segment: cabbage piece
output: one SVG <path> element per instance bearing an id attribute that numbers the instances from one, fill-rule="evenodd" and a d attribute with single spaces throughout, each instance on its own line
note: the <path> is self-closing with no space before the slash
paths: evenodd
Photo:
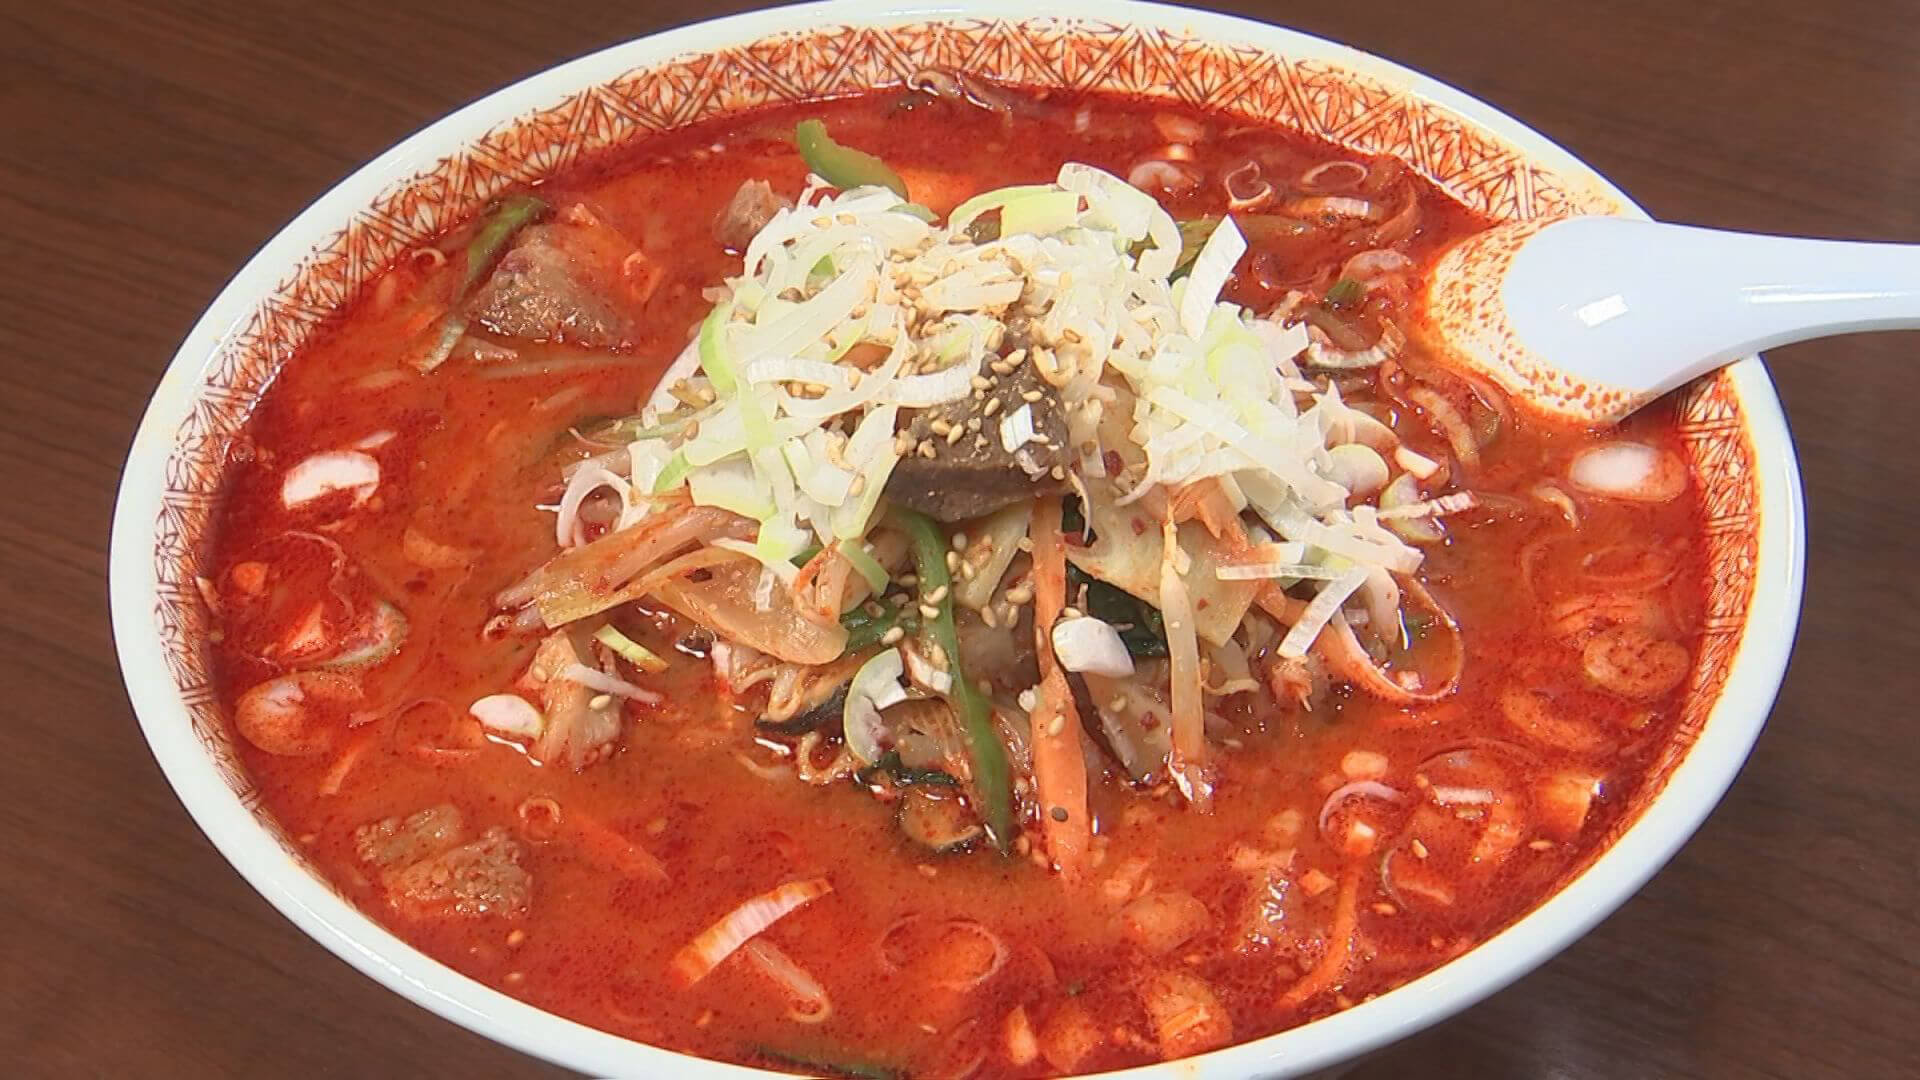
<path id="1" fill-rule="evenodd" d="M 773 589 L 767 610 L 756 610 L 754 593 L 763 568 L 745 560 L 711 568 L 708 580 L 695 582 L 677 578 L 660 584 L 654 592 L 663 602 L 690 620 L 708 628 L 727 641 L 746 646 L 792 663 L 823 664 L 838 658 L 844 650 L 848 631 L 837 623 L 823 624 L 805 617 L 787 589 Z"/>
<path id="2" fill-rule="evenodd" d="M 1159 523 L 1138 510 L 1115 505 L 1106 484 L 1090 483 L 1082 511 L 1095 534 L 1095 542 L 1086 546 L 1067 545 L 1067 559 L 1091 576 L 1159 608 L 1160 572 L 1164 546 Z M 1191 567 L 1184 577 L 1196 611 L 1197 636 L 1216 645 L 1227 642 L 1250 607 L 1260 586 L 1257 582 L 1220 580 L 1216 574 L 1223 560 L 1206 528 L 1195 520 L 1178 526 L 1179 545 L 1191 560 Z"/>

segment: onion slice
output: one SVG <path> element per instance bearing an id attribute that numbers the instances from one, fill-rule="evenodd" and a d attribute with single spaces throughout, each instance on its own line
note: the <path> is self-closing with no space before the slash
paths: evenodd
<path id="1" fill-rule="evenodd" d="M 1324 837 L 1327 833 L 1328 824 L 1332 816 L 1343 802 L 1352 797 L 1371 797 L 1396 805 L 1406 802 L 1406 796 L 1397 789 L 1378 781 L 1362 779 L 1343 784 L 1328 795 L 1324 801 L 1318 815 L 1318 829 Z"/>
<path id="2" fill-rule="evenodd" d="M 475 701 L 468 711 L 489 731 L 515 738 L 538 739 L 545 725 L 545 718 L 536 707 L 518 695 L 504 693 L 486 696 Z"/>
<path id="3" fill-rule="evenodd" d="M 774 943 L 764 937 L 751 940 L 741 950 L 760 970 L 789 994 L 791 999 L 788 1009 L 788 1017 L 800 1023 L 818 1024 L 830 1019 L 833 1014 L 831 1001 L 826 991 L 814 977 Z"/>
<path id="4" fill-rule="evenodd" d="M 382 477 L 378 461 L 368 454 L 357 450 L 316 453 L 295 464 L 284 476 L 281 491 L 283 507 L 292 509 L 338 491 L 352 492 L 353 506 L 358 507 L 374 494 Z"/>
<path id="5" fill-rule="evenodd" d="M 670 961 L 670 969 L 681 986 L 691 986 L 701 980 L 730 955 L 776 922 L 803 906 L 834 891 L 831 884 L 825 877 L 787 882 L 743 902 L 680 949 Z"/>

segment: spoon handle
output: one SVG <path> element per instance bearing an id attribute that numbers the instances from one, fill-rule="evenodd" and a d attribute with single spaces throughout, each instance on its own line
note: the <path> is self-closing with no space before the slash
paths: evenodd
<path id="1" fill-rule="evenodd" d="M 1838 333 L 1920 327 L 1920 246 L 1775 237 L 1614 218 L 1588 217 L 1559 222 L 1530 237 L 1513 258 L 1502 297 L 1514 329 L 1533 351 L 1546 357 L 1607 356 L 1609 382 L 1661 393 L 1738 357 L 1783 344 Z"/>

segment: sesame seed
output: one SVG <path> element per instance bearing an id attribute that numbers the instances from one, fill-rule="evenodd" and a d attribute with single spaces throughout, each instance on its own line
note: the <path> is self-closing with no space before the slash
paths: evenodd
<path id="1" fill-rule="evenodd" d="M 1047 727 L 1047 734 L 1050 736 L 1058 736 L 1063 733 L 1065 726 L 1065 719 L 1063 714 L 1056 713 L 1050 720 Z"/>
<path id="2" fill-rule="evenodd" d="M 1004 359 L 1009 366 L 1009 372 L 1020 364 L 1029 356 L 1028 349 L 1022 348 L 1015 350 Z"/>
<path id="3" fill-rule="evenodd" d="M 942 436 L 947 436 L 952 429 L 951 424 L 946 420 L 942 418 L 936 418 L 929 423 L 928 427 L 934 434 Z"/>
<path id="4" fill-rule="evenodd" d="M 516 928 L 507 935 L 506 944 L 511 948 L 515 948 L 521 945 L 526 940 L 527 936 L 526 932 L 522 929 Z"/>
<path id="5" fill-rule="evenodd" d="M 946 563 L 950 572 L 958 572 L 962 564 L 958 551 L 949 550 L 946 554 Z"/>
<path id="6" fill-rule="evenodd" d="M 1022 400 L 1031 403 L 1040 401 L 1045 396 L 1040 390 L 1029 390 L 1022 393 Z"/>
<path id="7" fill-rule="evenodd" d="M 995 374 L 1003 376 L 1011 374 L 1015 369 L 1017 365 L 1004 360 L 993 361 L 989 366 Z"/>
<path id="8" fill-rule="evenodd" d="M 1024 584 L 1008 589 L 1004 597 L 1007 601 L 1015 605 L 1023 606 L 1033 600 L 1034 592 L 1030 585 Z"/>
<path id="9" fill-rule="evenodd" d="M 595 696 L 589 700 L 588 705 L 589 709 L 596 711 L 603 710 L 611 706 L 613 699 L 611 695 L 602 693 Z"/>
<path id="10" fill-rule="evenodd" d="M 885 632 L 880 639 L 881 644 L 889 646 L 895 645 L 904 638 L 905 632 L 902 627 L 894 626 Z"/>
<path id="11" fill-rule="evenodd" d="M 932 604 L 926 604 L 924 603 L 919 606 L 919 610 L 922 616 L 930 620 L 938 618 L 940 614 L 940 609 Z"/>
<path id="12" fill-rule="evenodd" d="M 1372 910 L 1378 914 L 1385 916 L 1391 916 L 1397 914 L 1397 908 L 1390 903 L 1384 902 L 1378 902 L 1372 905 Z"/>
<path id="13" fill-rule="evenodd" d="M 1537 839 L 1529 843 L 1529 848 L 1535 851 L 1546 851 L 1551 850 L 1554 846 L 1553 842 L 1545 839 Z"/>
<path id="14" fill-rule="evenodd" d="M 982 376 L 976 375 L 971 379 L 971 384 L 974 390 L 979 391 L 983 391 L 989 389 L 992 385 L 989 380 Z"/>
<path id="15" fill-rule="evenodd" d="M 1429 851 L 1422 841 L 1415 837 L 1410 843 L 1410 848 L 1413 854 L 1418 858 L 1424 859 L 1429 856 Z"/>
<path id="16" fill-rule="evenodd" d="M 982 411 L 983 415 L 987 417 L 993 416 L 1002 406 L 1002 401 L 999 397 L 988 400 Z"/>
<path id="17" fill-rule="evenodd" d="M 965 428 L 961 426 L 952 426 L 947 435 L 945 441 L 950 446 L 955 444 L 968 433 Z"/>
<path id="18" fill-rule="evenodd" d="M 926 602 L 932 604 L 937 604 L 943 601 L 948 595 L 950 590 L 948 585 L 943 584 L 937 587 L 927 594 L 926 598 Z"/>
<path id="19" fill-rule="evenodd" d="M 918 584 L 918 576 L 912 573 L 908 573 L 900 576 L 896 579 L 899 584 L 906 587 L 911 587 Z"/>

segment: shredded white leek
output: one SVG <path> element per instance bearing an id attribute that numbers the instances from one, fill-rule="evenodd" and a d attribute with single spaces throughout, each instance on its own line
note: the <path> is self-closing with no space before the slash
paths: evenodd
<path id="1" fill-rule="evenodd" d="M 1306 326 L 1262 319 L 1221 297 L 1248 242 L 1231 217 L 1211 232 L 1183 280 L 1169 281 L 1181 248 L 1180 227 L 1152 196 L 1097 168 L 1070 162 L 1051 183 L 1008 186 L 966 199 L 943 224 L 903 210 L 897 194 L 876 186 L 835 193 L 811 179 L 795 205 L 777 213 L 748 245 L 742 272 L 711 293 L 716 304 L 641 415 L 649 437 L 632 443 L 625 461 L 574 466 L 555 531 L 563 543 L 580 543 L 579 505 L 595 491 L 612 490 L 623 502 L 617 528 L 644 519 L 655 499 L 685 490 L 695 504 L 724 508 L 761 523 L 756 541 L 722 541 L 761 563 L 756 604 L 795 577 L 791 557 L 809 543 L 838 544 L 872 589 L 885 587 L 885 574 L 862 545 L 905 446 L 894 445 L 906 411 L 946 406 L 978 397 L 989 364 L 1026 363 L 1060 398 L 987 413 L 973 427 L 1036 477 L 1043 474 L 1041 409 L 1066 409 L 1071 446 L 1068 480 L 1079 492 L 1096 482 L 1120 493 L 1117 506 L 1160 507 L 1146 496 L 1212 480 L 1234 509 L 1253 512 L 1289 549 L 1218 566 L 1221 580 L 1293 579 L 1328 582 L 1309 609 L 1321 626 L 1369 570 L 1398 575 L 1418 569 L 1423 553 L 1396 533 L 1418 538 L 1454 496 L 1422 502 L 1414 481 L 1435 477 L 1440 465 L 1406 449 L 1381 422 L 1345 404 L 1330 381 L 1305 377 L 1299 359 L 1316 353 Z M 997 229 L 974 227 L 983 214 L 997 214 Z M 1110 477 L 1111 449 L 1128 465 Z"/>

